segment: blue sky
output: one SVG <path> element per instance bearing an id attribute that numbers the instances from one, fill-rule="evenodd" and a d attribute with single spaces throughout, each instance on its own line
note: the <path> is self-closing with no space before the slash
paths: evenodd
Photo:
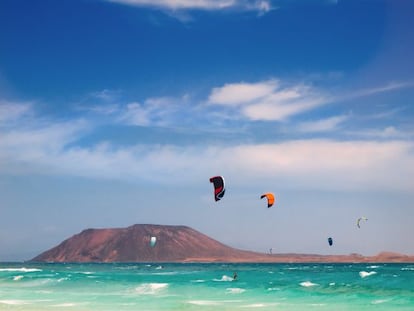
<path id="1" fill-rule="evenodd" d="M 410 15 L 414 8 L 410 1 L 318 1 L 177 0 L 100 0 L 40 1 L 2 0 L 0 8 L 0 260 L 26 260 L 86 228 L 123 227 L 138 223 L 187 225 L 233 247 L 259 251 L 335 254 L 359 253 L 372 255 L 384 250 L 413 254 L 414 216 L 414 79 L 414 22 Z M 226 196 L 215 203 L 209 177 L 223 174 L 227 185 Z M 269 210 L 259 198 L 261 194 L 269 191 L 276 193 L 276 205 Z M 360 230 L 356 227 L 356 218 L 369 217 Z M 334 246 L 329 248 L 327 236 L 333 236 Z"/>

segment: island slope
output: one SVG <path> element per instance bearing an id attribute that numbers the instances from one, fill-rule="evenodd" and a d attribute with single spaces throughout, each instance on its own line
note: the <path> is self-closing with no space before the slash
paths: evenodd
<path id="1" fill-rule="evenodd" d="M 232 248 L 221 243 L 187 226 L 178 226 L 143 224 L 137 224 L 126 228 L 90 229 L 85 230 L 67 239 L 58 245 L 42 253 L 31 260 L 39 262 L 356 262 L 414 262 L 414 256 L 408 256 L 394 253 L 384 252 L 376 256 L 367 257 L 357 254 L 343 255 L 275 254 L 266 254 Z M 150 236 L 156 236 L 157 242 L 153 248 L 150 244 Z"/>

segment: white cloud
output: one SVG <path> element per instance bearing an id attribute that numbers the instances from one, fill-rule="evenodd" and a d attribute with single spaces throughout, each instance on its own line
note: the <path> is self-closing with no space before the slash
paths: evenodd
<path id="1" fill-rule="evenodd" d="M 386 92 L 389 92 L 407 88 L 411 88 L 414 87 L 414 82 L 412 81 L 406 81 L 404 82 L 391 82 L 381 86 L 377 86 L 375 87 L 358 90 L 351 92 L 340 97 L 336 98 L 336 100 L 347 100 L 362 97 L 374 95 L 379 94 Z"/>
<path id="2" fill-rule="evenodd" d="M 379 189 L 406 191 L 413 191 L 412 177 L 414 176 L 414 143 L 406 141 L 364 141 L 298 140 L 267 144 L 177 146 L 169 145 L 140 145 L 117 147 L 108 142 L 90 146 L 72 144 L 81 138 L 87 128 L 84 122 L 71 122 L 69 123 L 58 123 L 23 129 L 3 131 L 0 135 L 0 171 L 4 174 L 47 174 L 63 176 L 79 176 L 88 178 L 129 180 L 134 181 L 151 180 L 162 183 L 179 181 L 193 184 L 215 172 L 221 172 L 233 181 L 233 186 L 244 186 L 253 181 L 267 181 L 296 189 L 350 190 Z"/>
<path id="3" fill-rule="evenodd" d="M 122 92 L 118 90 L 112 90 L 104 89 L 104 90 L 93 92 L 88 94 L 77 103 L 75 107 L 76 110 L 84 112 L 89 112 L 94 113 L 100 115 L 107 115 L 107 116 L 116 114 L 120 110 L 120 105 L 119 103 L 122 99 Z"/>
<path id="4" fill-rule="evenodd" d="M 259 100 L 265 97 L 269 96 L 275 91 L 278 86 L 278 82 L 275 80 L 266 81 L 255 83 L 240 83 L 226 84 L 222 87 L 213 88 L 208 100 L 210 103 L 223 105 L 238 106 L 252 101 Z"/>
<path id="5" fill-rule="evenodd" d="M 219 105 L 226 105 L 234 108 L 240 107 L 239 112 L 241 116 L 250 120 L 268 120 L 283 121 L 295 115 L 300 114 L 327 103 L 330 98 L 317 90 L 309 86 L 301 84 L 285 86 L 282 86 L 280 82 L 272 79 L 273 80 L 264 81 L 257 83 L 241 83 L 227 84 L 222 87 L 213 89 L 209 97 L 209 103 Z"/>
<path id="6" fill-rule="evenodd" d="M 388 127 L 373 129 L 374 128 L 369 129 L 365 129 L 362 131 L 353 132 L 349 132 L 349 134 L 354 135 L 358 137 L 361 137 L 371 139 L 406 139 L 414 137 L 414 133 L 412 131 L 410 132 L 405 132 L 400 130 L 393 126 L 386 126 Z"/>
<path id="7" fill-rule="evenodd" d="M 395 141 L 391 142 L 359 141 L 349 141 L 345 142 L 329 140 L 312 140 L 289 141 L 275 144 L 257 144 L 226 148 L 219 158 L 224 162 L 223 167 L 228 167 L 233 174 L 244 175 L 247 179 L 266 178 L 274 181 L 275 175 L 283 186 L 289 185 L 294 188 L 321 189 L 335 189 L 340 191 L 346 189 L 396 189 L 413 190 L 412 177 L 414 173 L 414 145 L 409 142 Z"/>
<path id="8" fill-rule="evenodd" d="M 111 102 L 118 98 L 120 96 L 121 92 L 112 90 L 105 89 L 103 90 L 91 93 L 89 96 L 92 98 L 96 98 L 103 101 L 107 102 Z"/>
<path id="9" fill-rule="evenodd" d="M 324 119 L 322 119 L 315 121 L 304 122 L 300 123 L 295 127 L 298 131 L 303 132 L 323 132 L 335 130 L 338 126 L 340 124 L 348 119 L 348 116 L 342 116 L 344 115 L 340 116 L 336 116 Z"/>
<path id="10" fill-rule="evenodd" d="M 382 136 L 386 138 L 395 137 L 397 137 L 401 135 L 401 132 L 396 129 L 395 127 L 391 126 L 387 127 L 381 132 L 381 134 Z"/>
<path id="11" fill-rule="evenodd" d="M 271 2 L 266 0 L 260 0 L 256 1 L 248 0 L 106 0 L 109 1 L 127 5 L 136 6 L 145 6 L 156 7 L 164 9 L 175 10 L 220 10 L 234 8 L 236 9 L 256 11 L 263 13 L 267 12 L 271 10 Z"/>
<path id="12" fill-rule="evenodd" d="M 385 85 L 368 89 L 356 90 L 340 96 L 333 96 L 324 91 L 302 83 L 290 84 L 285 83 L 279 80 L 273 79 L 254 83 L 247 83 L 243 82 L 239 83 L 225 84 L 224 86 L 213 88 L 208 99 L 208 103 L 233 109 L 230 113 L 252 120 L 284 121 L 292 117 L 314 109 L 331 102 L 346 100 L 367 96 L 370 96 L 385 92 L 389 92 L 414 86 L 414 82 L 401 82 L 389 83 Z M 344 120 L 337 118 L 311 125 L 315 127 L 319 126 L 322 129 L 314 131 L 320 131 L 325 127 L 333 126 L 335 122 L 339 123 Z M 309 124 L 304 127 L 312 126 Z"/>
<path id="13" fill-rule="evenodd" d="M 124 122 L 131 125 L 145 126 L 150 124 L 150 119 L 149 114 L 151 112 L 142 105 L 142 104 L 135 102 L 128 104 L 125 109 L 121 114 L 118 119 L 119 121 Z"/>
<path id="14" fill-rule="evenodd" d="M 173 126 L 177 124 L 181 125 L 184 123 L 188 125 L 194 124 L 201 120 L 209 122 L 219 122 L 219 120 L 241 120 L 247 121 L 256 120 L 285 121 L 291 117 L 308 111 L 327 103 L 329 98 L 320 91 L 303 84 L 290 85 L 284 86 L 279 80 L 272 79 L 255 83 L 248 83 L 244 82 L 227 84 L 221 87 L 212 88 L 205 105 L 201 101 L 195 102 L 187 95 L 175 98 L 170 97 L 148 98 L 143 103 L 131 102 L 118 111 L 118 121 L 125 124 L 144 126 Z"/>
<path id="15" fill-rule="evenodd" d="M 149 145 L 116 146 L 110 142 L 85 145 L 77 143 L 94 124 L 79 120 L 59 122 L 42 118 L 37 120 L 33 118 L 30 123 L 24 122 L 27 115 L 32 114 L 31 105 L 22 103 L 2 103 L 0 109 L 1 120 L 14 120 L 10 126 L 2 127 L 0 133 L 0 172 L 11 174 L 53 174 L 65 176 L 135 180 L 150 179 L 160 182 L 185 178 L 190 184 L 216 171 L 231 176 L 235 184 L 243 184 L 245 180 L 279 180 L 286 187 L 309 189 L 392 189 L 413 191 L 412 178 L 414 174 L 414 145 L 412 141 L 398 140 L 404 138 L 396 127 L 390 126 L 378 131 L 365 131 L 364 140 L 344 141 L 310 139 L 287 141 L 269 144 L 219 145 L 207 145 L 195 144 L 191 146 Z M 249 120 L 283 120 L 327 103 L 328 97 L 311 87 L 302 84 L 285 86 L 280 81 L 269 80 L 257 83 L 244 83 L 228 84 L 212 90 L 207 105 L 197 104 L 195 109 L 199 115 L 213 113 L 208 109 L 217 108 L 225 114 L 236 113 Z M 180 124 L 187 122 L 183 115 L 194 116 L 188 95 L 178 98 L 163 97 L 146 99 L 142 103 L 132 102 L 119 108 L 113 116 L 117 122 L 144 126 Z M 298 129 L 304 131 L 325 131 L 334 129 L 346 120 L 346 116 L 335 117 L 299 124 Z M 385 137 L 386 141 L 377 141 L 377 137 Z"/>
<path id="16" fill-rule="evenodd" d="M 181 117 L 192 108 L 188 105 L 189 95 L 184 95 L 178 98 L 166 97 L 151 98 L 147 99 L 142 103 L 134 102 L 127 104 L 124 108 L 120 108 L 118 112 L 118 121 L 125 124 L 143 126 L 170 126 L 177 122 L 177 118 Z"/>
<path id="17" fill-rule="evenodd" d="M 17 103 L 1 100 L 0 101 L 0 125 L 8 122 L 16 120 L 31 113 L 31 111 L 32 107 L 30 103 Z"/>
<path id="18" fill-rule="evenodd" d="M 9 173 L 30 174 L 34 173 L 43 174 L 53 174 L 56 172 L 62 172 L 58 162 L 53 164 L 53 160 L 59 161 L 62 160 L 62 154 L 66 153 L 66 147 L 86 133 L 88 126 L 84 121 L 71 121 L 66 123 L 60 123 L 29 125 L 0 132 L 0 170 L 4 173 Z M 67 164 L 63 161 L 60 165 L 63 167 Z"/>
<path id="19" fill-rule="evenodd" d="M 370 113 L 370 114 L 364 117 L 364 118 L 368 120 L 377 119 L 383 119 L 392 118 L 396 116 L 397 114 L 401 113 L 406 109 L 403 107 L 400 107 L 396 108 L 379 112 Z"/>
<path id="20" fill-rule="evenodd" d="M 180 97 L 156 97 L 145 99 L 141 102 L 132 101 L 127 104 L 113 103 L 113 99 L 121 92 L 106 90 L 101 92 L 93 93 L 93 99 L 101 99 L 108 102 L 99 105 L 87 106 L 83 109 L 99 114 L 114 117 L 119 123 L 142 126 L 165 126 L 165 127 L 200 124 L 204 122 L 217 122 L 224 125 L 223 120 L 244 121 L 275 121 L 284 122 L 294 117 L 311 111 L 331 102 L 390 91 L 409 86 L 409 83 L 398 83 L 370 89 L 357 91 L 338 97 L 331 96 L 328 92 L 303 83 L 289 83 L 275 79 L 249 83 L 245 82 L 233 83 L 227 83 L 220 87 L 214 87 L 205 101 L 196 101 L 187 94 Z M 298 124 L 298 131 L 321 132 L 333 129 L 346 120 L 344 116 L 331 118 Z M 379 118 L 380 114 L 370 114 L 370 118 Z M 402 109 L 392 111 L 393 115 Z"/>
<path id="21" fill-rule="evenodd" d="M 113 115 L 119 112 L 119 105 L 113 104 L 109 104 L 111 105 L 102 105 L 90 107 L 88 110 L 94 113 L 100 114 L 103 115 Z"/>
<path id="22" fill-rule="evenodd" d="M 270 99 L 244 107 L 242 111 L 244 115 L 251 120 L 283 121 L 293 116 L 301 114 L 305 112 L 313 109 L 325 103 L 325 100 L 322 98 L 310 98 L 308 99 L 302 98 L 298 100 L 279 101 L 275 100 Z"/>

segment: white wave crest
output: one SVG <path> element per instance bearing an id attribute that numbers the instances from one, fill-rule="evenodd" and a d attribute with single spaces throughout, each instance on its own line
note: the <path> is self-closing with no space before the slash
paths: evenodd
<path id="1" fill-rule="evenodd" d="M 27 302 L 20 300 L 0 300 L 0 304 L 11 305 L 24 305 L 28 304 Z"/>
<path id="2" fill-rule="evenodd" d="M 310 282 L 311 281 L 303 281 L 305 282 L 301 282 L 300 285 L 304 287 L 308 287 L 317 286 L 318 284 Z"/>
<path id="3" fill-rule="evenodd" d="M 42 271 L 41 269 L 31 268 L 27 268 L 21 267 L 23 268 L 0 268 L 0 272 L 37 272 Z"/>
<path id="4" fill-rule="evenodd" d="M 226 289 L 228 293 L 233 294 L 239 294 L 244 292 L 247 290 L 240 288 L 228 288 Z"/>
<path id="5" fill-rule="evenodd" d="M 251 304 L 246 306 L 246 307 L 253 308 L 261 308 L 266 306 L 266 304 L 262 303 L 254 303 L 256 304 Z"/>
<path id="6" fill-rule="evenodd" d="M 77 305 L 74 303 L 64 303 L 60 304 L 52 305 L 55 307 L 72 307 Z"/>
<path id="7" fill-rule="evenodd" d="M 375 304 L 380 304 L 385 303 L 389 301 L 388 299 L 376 299 L 378 300 L 374 300 L 370 303 Z"/>
<path id="8" fill-rule="evenodd" d="M 139 294 L 147 295 L 151 295 L 156 294 L 163 290 L 167 288 L 169 284 L 167 283 L 145 283 L 135 288 L 135 292 Z"/>
<path id="9" fill-rule="evenodd" d="M 220 303 L 216 301 L 204 300 L 189 300 L 191 301 L 187 301 L 187 303 L 195 305 L 206 306 L 208 306 L 219 305 Z"/>
<path id="10" fill-rule="evenodd" d="M 368 271 L 360 271 L 359 274 L 361 278 L 363 278 L 373 275 L 378 273 L 374 271 L 366 272 Z"/>
<path id="11" fill-rule="evenodd" d="M 16 275 L 18 276 L 14 276 L 13 279 L 14 281 L 18 281 L 24 278 L 24 276 L 20 275 Z"/>
<path id="12" fill-rule="evenodd" d="M 281 304 L 279 303 L 252 303 L 254 304 L 250 304 L 242 306 L 244 308 L 258 308 L 271 307 L 275 307 Z"/>
<path id="13" fill-rule="evenodd" d="M 221 279 L 215 279 L 212 281 L 223 282 L 227 282 L 235 280 L 232 278 L 234 277 L 226 276 L 228 275 L 223 275 Z"/>

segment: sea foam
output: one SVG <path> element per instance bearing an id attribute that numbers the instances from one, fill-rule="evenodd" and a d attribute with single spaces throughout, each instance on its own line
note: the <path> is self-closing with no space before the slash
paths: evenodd
<path id="1" fill-rule="evenodd" d="M 388 299 L 376 299 L 378 300 L 374 300 L 370 303 L 375 304 L 380 304 L 385 303 L 389 301 Z"/>
<path id="2" fill-rule="evenodd" d="M 29 304 L 26 301 L 18 300 L 0 300 L 0 304 L 13 305 L 22 305 Z"/>
<path id="3" fill-rule="evenodd" d="M 318 284 L 310 282 L 311 281 L 303 281 L 305 282 L 301 282 L 300 285 L 304 287 L 308 287 L 317 286 Z"/>
<path id="4" fill-rule="evenodd" d="M 361 278 L 363 278 L 373 275 L 378 273 L 374 271 L 366 272 L 368 271 L 360 271 L 359 274 Z"/>
<path id="5" fill-rule="evenodd" d="M 221 279 L 214 279 L 213 281 L 223 282 L 227 282 L 235 280 L 232 278 L 234 277 L 226 276 L 228 275 L 223 275 Z"/>
<path id="6" fill-rule="evenodd" d="M 247 290 L 240 288 L 227 288 L 226 291 L 231 294 L 239 294 L 244 292 Z"/>
<path id="7" fill-rule="evenodd" d="M 63 303 L 59 304 L 53 305 L 55 307 L 73 307 L 77 305 L 74 303 Z"/>
<path id="8" fill-rule="evenodd" d="M 156 294 L 162 290 L 168 287 L 168 283 L 145 283 L 135 288 L 135 292 L 139 294 L 143 294 L 150 295 Z"/>
<path id="9" fill-rule="evenodd" d="M 276 302 L 278 303 L 254 303 L 242 306 L 244 308 L 258 308 L 273 307 L 277 306 L 281 303 Z"/>
<path id="10" fill-rule="evenodd" d="M 195 305 L 204 306 L 206 306 L 219 305 L 220 303 L 216 301 L 204 300 L 189 300 L 191 301 L 187 301 L 187 303 Z"/>
<path id="11" fill-rule="evenodd" d="M 21 267 L 23 268 L 0 268 L 0 272 L 38 272 L 42 271 L 41 269 L 33 268 L 27 268 Z"/>

